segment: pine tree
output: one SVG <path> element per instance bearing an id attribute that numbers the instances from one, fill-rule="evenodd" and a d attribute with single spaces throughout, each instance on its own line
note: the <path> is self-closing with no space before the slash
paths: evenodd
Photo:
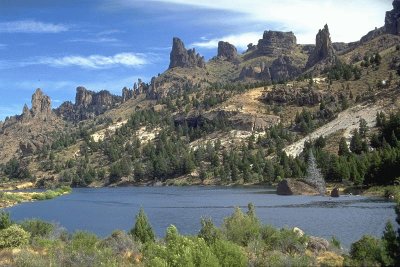
<path id="1" fill-rule="evenodd" d="M 315 186 L 321 195 L 325 195 L 326 189 L 325 181 L 321 172 L 317 165 L 316 160 L 311 150 L 309 158 L 307 172 L 306 181 Z"/>
<path id="2" fill-rule="evenodd" d="M 148 242 L 152 242 L 155 240 L 155 236 L 152 228 L 144 211 L 142 207 L 139 212 L 136 216 L 136 221 L 134 227 L 130 230 L 130 234 L 133 236 L 136 241 L 139 241 L 144 244 Z"/>
<path id="3" fill-rule="evenodd" d="M 348 156 L 350 153 L 346 140 L 346 138 L 342 137 L 340 140 L 339 145 L 339 149 L 338 154 L 341 156 Z"/>

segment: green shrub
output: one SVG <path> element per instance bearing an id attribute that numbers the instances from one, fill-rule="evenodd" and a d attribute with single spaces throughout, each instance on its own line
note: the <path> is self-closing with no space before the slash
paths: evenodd
<path id="1" fill-rule="evenodd" d="M 382 244 L 381 240 L 374 237 L 368 235 L 364 235 L 361 239 L 351 245 L 350 254 L 352 261 L 349 265 L 355 264 L 365 266 L 380 266 L 384 261 L 385 256 L 383 244 Z"/>
<path id="2" fill-rule="evenodd" d="M 27 250 L 23 250 L 15 256 L 14 259 L 15 266 L 20 267 L 36 267 L 51 266 L 51 264 L 46 256 L 36 254 L 36 253 Z"/>
<path id="3" fill-rule="evenodd" d="M 12 223 L 10 217 L 9 213 L 4 211 L 0 211 L 0 230 L 8 228 Z"/>
<path id="4" fill-rule="evenodd" d="M 31 220 L 26 220 L 21 222 L 20 225 L 23 229 L 31 234 L 31 238 L 40 237 L 45 238 L 50 236 L 53 231 L 54 231 L 55 227 L 53 224 L 37 219 L 29 219 Z"/>
<path id="5" fill-rule="evenodd" d="M 212 247 L 212 251 L 216 256 L 218 259 L 220 266 L 225 267 L 235 266 L 239 267 L 242 266 L 244 267 L 248 265 L 248 260 L 245 254 L 241 248 L 237 245 L 231 242 L 223 240 L 216 240 Z"/>
<path id="6" fill-rule="evenodd" d="M 202 218 L 201 221 L 201 228 L 199 232 L 198 237 L 203 238 L 206 242 L 209 245 L 213 244 L 217 240 L 221 238 L 222 237 L 221 230 L 216 227 L 213 223 L 211 219 L 212 218 Z"/>
<path id="7" fill-rule="evenodd" d="M 17 225 L 12 225 L 7 228 L 2 230 L 0 230 L 0 248 L 10 248 L 19 247 L 28 244 L 30 236 L 31 235 L 19 226 Z"/>
<path id="8" fill-rule="evenodd" d="M 127 252 L 131 251 L 138 254 L 140 250 L 140 246 L 134 241 L 132 236 L 127 234 L 125 231 L 117 230 L 116 230 L 108 237 L 102 241 L 101 242 L 101 247 L 110 248 L 114 253 L 118 255 L 122 255 Z"/>
<path id="9" fill-rule="evenodd" d="M 77 231 L 77 232 L 73 234 L 71 241 L 69 246 L 72 251 L 93 251 L 95 250 L 98 239 L 96 235 L 88 232 L 82 231 Z"/>
<path id="10" fill-rule="evenodd" d="M 222 225 L 223 232 L 228 240 L 240 245 L 245 246 L 252 240 L 258 238 L 260 233 L 261 225 L 257 218 L 250 213 L 252 212 L 249 208 L 249 214 L 244 214 L 240 208 L 236 208 L 232 215 L 224 219 L 223 226 Z"/>

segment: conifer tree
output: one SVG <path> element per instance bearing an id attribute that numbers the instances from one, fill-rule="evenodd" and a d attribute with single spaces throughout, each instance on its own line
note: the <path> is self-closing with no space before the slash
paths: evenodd
<path id="1" fill-rule="evenodd" d="M 322 174 L 320 170 L 317 166 L 316 160 L 311 150 L 309 158 L 307 172 L 306 181 L 315 186 L 321 195 L 324 195 L 326 191 L 325 181 Z"/>
<path id="2" fill-rule="evenodd" d="M 144 211 L 142 207 L 139 212 L 136 216 L 136 221 L 134 227 L 130 230 L 130 234 L 133 236 L 136 241 L 139 241 L 144 244 L 148 242 L 154 242 L 155 238 L 155 236 L 152 228 Z"/>

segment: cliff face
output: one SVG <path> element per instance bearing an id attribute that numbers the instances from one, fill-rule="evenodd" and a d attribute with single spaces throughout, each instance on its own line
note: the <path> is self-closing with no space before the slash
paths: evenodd
<path id="1" fill-rule="evenodd" d="M 328 63 L 332 63 L 335 61 L 335 57 L 336 53 L 333 47 L 333 45 L 330 36 L 328 25 L 325 25 L 323 29 L 320 29 L 316 36 L 316 45 L 310 56 L 306 65 L 306 69 L 312 67 L 318 63 L 323 62 Z"/>
<path id="2" fill-rule="evenodd" d="M 203 57 L 196 53 L 195 48 L 187 50 L 186 49 L 183 42 L 179 39 L 179 38 L 175 37 L 173 39 L 173 43 L 172 50 L 170 54 L 170 62 L 169 69 L 175 68 L 176 67 L 187 68 L 191 68 L 195 67 L 204 68 L 205 64 L 204 57 Z"/>
<path id="3" fill-rule="evenodd" d="M 386 33 L 397 35 L 400 35 L 400 0 L 394 0 L 392 4 L 393 6 L 393 10 L 387 12 L 386 15 L 385 20 L 385 24 L 384 28 Z"/>
<path id="4" fill-rule="evenodd" d="M 222 59 L 229 61 L 234 61 L 237 59 L 238 53 L 237 55 L 237 50 L 235 46 L 227 42 L 221 41 L 218 44 L 218 51 L 217 58 Z"/>
<path id="5" fill-rule="evenodd" d="M 293 32 L 266 31 L 263 33 L 263 38 L 259 40 L 257 47 L 258 54 L 262 55 L 273 56 L 278 56 L 284 54 L 290 54 L 297 45 L 297 41 L 296 37 Z"/>
<path id="6" fill-rule="evenodd" d="M 87 89 L 83 87 L 78 87 L 76 90 L 75 104 L 68 102 L 63 103 L 60 107 L 56 109 L 56 114 L 65 119 L 71 121 L 79 121 L 87 119 L 91 119 L 98 115 L 102 114 L 107 110 L 115 107 L 122 102 L 122 97 L 113 95 L 109 92 L 105 90 L 98 92 L 94 92 Z"/>

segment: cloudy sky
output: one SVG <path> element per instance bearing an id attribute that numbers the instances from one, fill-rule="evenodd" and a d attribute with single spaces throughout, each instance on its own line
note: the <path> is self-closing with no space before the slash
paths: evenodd
<path id="1" fill-rule="evenodd" d="M 36 88 L 42 88 L 52 99 L 54 107 L 67 100 L 74 100 L 76 86 L 82 85 L 92 90 L 106 89 L 119 95 L 124 86 L 132 87 L 138 77 L 148 82 L 151 77 L 164 71 L 168 66 L 172 37 L 177 36 L 183 40 L 187 48 L 194 47 L 208 59 L 216 55 L 216 48 L 219 40 L 229 41 L 237 46 L 240 52 L 251 42 L 256 43 L 262 36 L 264 30 L 294 31 L 299 43 L 314 43 L 315 34 L 325 23 L 329 25 L 333 41 L 355 41 L 371 30 L 384 24 L 385 11 L 391 10 L 391 0 L 192 0 L 0 0 L 0 121 L 7 116 L 21 113 L 24 103 L 30 104 L 31 95 Z"/>

